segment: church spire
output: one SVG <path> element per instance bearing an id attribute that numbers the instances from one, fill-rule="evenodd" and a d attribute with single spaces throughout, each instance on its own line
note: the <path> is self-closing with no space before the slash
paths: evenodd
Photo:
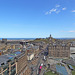
<path id="1" fill-rule="evenodd" d="M 50 35 L 50 40 L 52 40 L 51 33 Z"/>
<path id="2" fill-rule="evenodd" d="M 51 33 L 50 36 L 51 38 Z"/>
<path id="3" fill-rule="evenodd" d="M 51 33 L 49 39 L 49 44 L 52 45 L 52 40 Z"/>

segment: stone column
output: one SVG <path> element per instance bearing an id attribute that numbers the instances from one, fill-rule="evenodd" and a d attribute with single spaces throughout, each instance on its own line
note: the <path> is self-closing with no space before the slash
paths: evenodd
<path id="1" fill-rule="evenodd" d="M 9 62 L 9 75 L 11 75 L 11 62 Z"/>
<path id="2" fill-rule="evenodd" d="M 18 61 L 18 60 L 19 59 L 15 58 L 15 62 L 16 68 L 16 75 L 18 74 L 18 68 L 17 70 L 18 66 L 17 67 L 18 63 L 17 65 Z"/>
<path id="3" fill-rule="evenodd" d="M 3 68 L 1 66 L 1 74 L 3 75 Z"/>

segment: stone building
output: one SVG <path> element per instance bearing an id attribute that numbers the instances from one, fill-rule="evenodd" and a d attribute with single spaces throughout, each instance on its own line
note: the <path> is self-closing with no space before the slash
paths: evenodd
<path id="1" fill-rule="evenodd" d="M 18 60 L 16 64 L 16 74 L 19 75 L 30 75 L 30 69 L 28 68 L 27 59 L 27 53 L 26 53 L 22 55 L 20 55 L 22 56 L 18 58 Z"/>
<path id="2" fill-rule="evenodd" d="M 49 47 L 48 45 L 49 53 L 50 58 L 51 57 L 64 58 L 69 58 L 70 56 L 70 46 L 66 43 L 58 41 L 57 40 L 53 42 L 53 39 L 50 34 L 49 41 Z"/>
<path id="3" fill-rule="evenodd" d="M 14 58 L 10 60 L 8 60 L 8 59 L 4 57 L 2 57 L 6 59 L 3 59 L 1 58 L 0 60 L 1 60 L 5 62 L 3 63 L 2 64 L 1 61 L 0 62 L 1 64 L 0 67 L 0 75 L 30 75 L 31 71 L 28 66 L 27 59 L 27 52 L 23 53 L 22 53 L 17 56 Z M 4 63 L 6 62 L 6 64 Z"/>

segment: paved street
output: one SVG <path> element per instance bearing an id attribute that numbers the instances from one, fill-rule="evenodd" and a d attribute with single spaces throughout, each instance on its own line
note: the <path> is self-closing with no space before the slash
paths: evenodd
<path id="1" fill-rule="evenodd" d="M 39 52 L 38 58 L 37 65 L 32 64 L 34 65 L 30 64 L 28 65 L 31 70 L 32 70 L 31 75 L 37 75 L 37 72 L 40 72 L 38 70 L 41 63 L 44 63 L 44 61 L 42 60 L 44 56 L 45 55 L 41 55 L 42 51 L 40 54 Z M 35 59 L 37 59 L 36 57 Z M 40 75 L 41 75 L 41 74 L 40 73 Z"/>

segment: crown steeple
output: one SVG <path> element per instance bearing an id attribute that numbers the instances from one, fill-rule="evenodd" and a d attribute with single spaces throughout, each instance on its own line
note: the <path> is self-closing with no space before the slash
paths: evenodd
<path id="1" fill-rule="evenodd" d="M 50 36 L 51 38 L 51 33 Z"/>
<path id="2" fill-rule="evenodd" d="M 52 40 L 51 33 L 49 39 L 50 40 Z"/>

